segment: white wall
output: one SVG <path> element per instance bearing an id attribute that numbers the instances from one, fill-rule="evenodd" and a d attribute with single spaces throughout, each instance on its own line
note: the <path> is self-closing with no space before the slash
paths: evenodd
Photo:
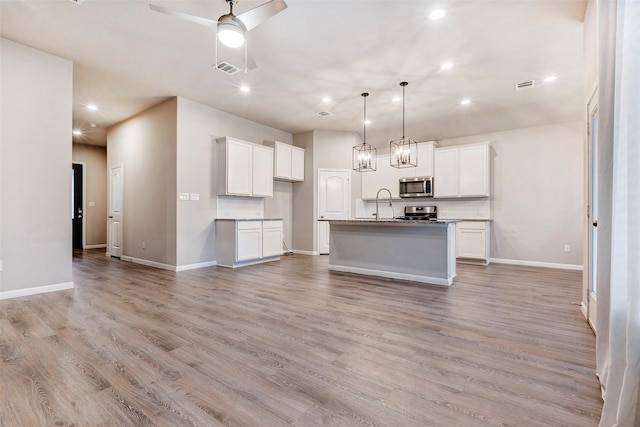
<path id="1" fill-rule="evenodd" d="M 209 262 L 215 260 L 215 232 L 213 226 L 216 216 L 217 194 L 217 151 L 216 138 L 223 136 L 231 136 L 261 145 L 266 140 L 276 140 L 290 144 L 292 140 L 291 134 L 238 117 L 187 99 L 178 97 L 177 103 L 177 187 L 179 192 L 200 193 L 200 201 L 177 202 L 177 265 L 188 265 Z M 284 219 L 284 229 L 287 245 L 291 248 L 292 203 L 291 198 L 292 184 L 274 182 L 274 198 L 264 198 L 264 217 L 280 217 Z"/>
<path id="2" fill-rule="evenodd" d="M 105 147 L 74 143 L 72 151 L 73 162 L 82 162 L 85 164 L 84 173 L 86 185 L 84 202 L 85 206 L 84 217 L 86 226 L 85 233 L 85 240 L 87 247 L 106 245 L 107 209 L 107 152 Z"/>
<path id="3" fill-rule="evenodd" d="M 583 122 L 570 122 L 561 124 L 514 130 L 438 141 L 439 147 L 489 141 L 492 145 L 492 184 L 491 211 L 494 220 L 491 227 L 491 258 L 582 266 L 584 212 L 583 191 Z M 571 252 L 564 253 L 564 244 L 571 245 Z"/>
<path id="4" fill-rule="evenodd" d="M 177 130 L 176 117 L 177 101 L 173 98 L 141 113 L 108 129 L 107 136 L 107 157 L 108 167 L 119 164 L 123 164 L 123 256 L 135 258 L 172 266 L 176 265 L 176 138 Z M 145 241 L 146 248 L 142 248 Z"/>
<path id="5" fill-rule="evenodd" d="M 2 187 L 0 198 L 0 224 L 2 271 L 0 275 L 0 297 L 15 295 L 15 291 L 24 291 L 36 287 L 60 285 L 66 287 L 72 286 L 71 258 L 72 254 L 71 231 L 72 62 L 4 39 L 0 39 L 0 117 L 0 180 Z"/>

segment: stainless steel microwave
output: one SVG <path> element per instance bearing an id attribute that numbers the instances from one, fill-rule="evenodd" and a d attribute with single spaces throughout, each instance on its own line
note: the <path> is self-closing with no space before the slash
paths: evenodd
<path id="1" fill-rule="evenodd" d="M 401 198 L 424 197 L 433 197 L 433 177 L 411 177 L 407 178 L 401 178 L 399 182 L 399 194 Z"/>

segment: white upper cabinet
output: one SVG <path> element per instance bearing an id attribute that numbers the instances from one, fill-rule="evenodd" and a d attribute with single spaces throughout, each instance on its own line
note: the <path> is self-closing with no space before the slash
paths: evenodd
<path id="1" fill-rule="evenodd" d="M 274 151 L 274 169 L 273 178 L 278 180 L 293 181 L 304 181 L 304 149 L 277 141 L 274 142 L 264 142 L 268 146 L 273 147 Z"/>
<path id="2" fill-rule="evenodd" d="M 252 178 L 253 188 L 252 195 L 260 197 L 273 197 L 273 149 L 264 146 L 256 145 L 253 148 L 253 171 Z"/>
<path id="3" fill-rule="evenodd" d="M 376 199 L 377 192 L 382 188 L 386 188 L 391 191 L 392 198 L 399 198 L 399 178 L 398 169 L 390 166 L 390 156 L 388 155 L 379 155 L 377 158 L 377 167 L 376 171 L 362 172 L 362 185 L 361 187 L 363 199 Z M 387 198 L 388 194 L 385 192 L 381 193 L 381 197 Z"/>
<path id="4" fill-rule="evenodd" d="M 490 193 L 490 147 L 488 143 L 465 146 L 442 148 L 434 150 L 434 198 L 481 197 L 488 197 Z"/>
<path id="5" fill-rule="evenodd" d="M 399 198 L 399 179 L 407 177 L 418 177 L 433 176 L 434 172 L 433 156 L 436 143 L 432 141 L 428 142 L 421 142 L 417 144 L 418 160 L 417 167 L 404 168 L 398 169 L 390 165 L 390 155 L 386 154 L 377 156 L 377 170 L 369 172 L 362 172 L 362 184 L 361 191 L 362 199 L 375 199 L 377 193 L 380 188 L 386 188 L 390 190 L 393 198 Z M 381 196 L 388 197 L 385 191 Z"/>
<path id="6" fill-rule="evenodd" d="M 417 143 L 417 152 L 418 158 L 416 167 L 399 169 L 399 178 L 414 177 L 432 177 L 434 173 L 434 160 L 433 158 L 436 145 L 435 141 L 429 141 L 427 142 L 421 142 Z"/>
<path id="7" fill-rule="evenodd" d="M 218 148 L 218 165 L 217 178 L 219 195 L 225 195 L 259 197 L 273 197 L 272 177 L 273 173 L 273 152 L 271 148 L 229 137 L 217 138 Z"/>

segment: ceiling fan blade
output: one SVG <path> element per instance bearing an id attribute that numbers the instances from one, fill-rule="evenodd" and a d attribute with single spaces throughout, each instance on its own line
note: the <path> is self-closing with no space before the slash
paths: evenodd
<path id="1" fill-rule="evenodd" d="M 194 23 L 201 25 L 215 28 L 217 25 L 217 21 L 193 15 L 171 9 L 150 3 L 150 9 L 159 12 L 163 13 Z"/>
<path id="2" fill-rule="evenodd" d="M 257 26 L 269 18 L 275 15 L 288 7 L 284 0 L 272 0 L 236 16 L 243 24 L 247 31 Z"/>

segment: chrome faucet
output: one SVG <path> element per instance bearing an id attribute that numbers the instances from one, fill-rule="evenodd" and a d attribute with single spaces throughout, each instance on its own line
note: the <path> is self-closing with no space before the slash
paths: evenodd
<path id="1" fill-rule="evenodd" d="M 392 195 L 389 189 L 385 188 L 380 188 L 382 189 L 379 189 L 376 195 L 376 211 L 375 216 L 377 222 L 380 218 L 379 217 L 379 200 L 380 192 L 384 190 L 388 192 L 389 196 L 389 205 L 392 209 L 392 217 L 393 217 L 392 196 Z"/>

